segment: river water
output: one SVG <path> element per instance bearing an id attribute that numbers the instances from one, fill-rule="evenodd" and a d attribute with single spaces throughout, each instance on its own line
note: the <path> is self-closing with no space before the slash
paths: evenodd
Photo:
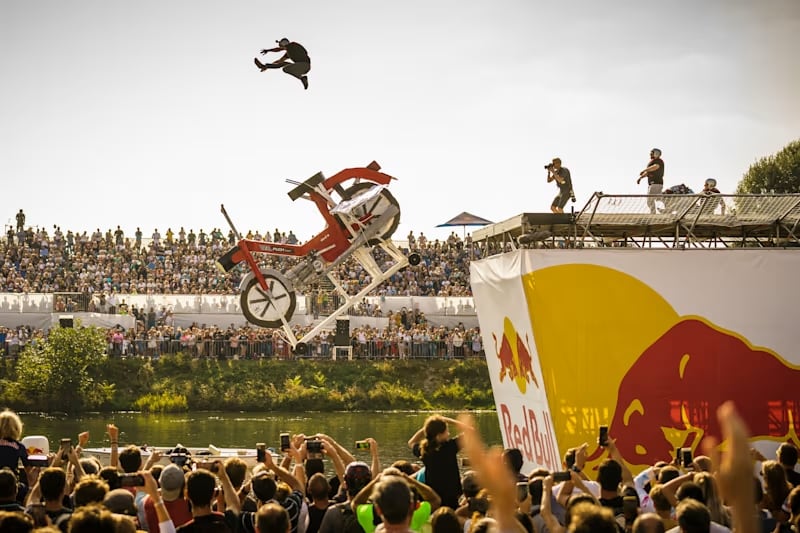
<path id="1" fill-rule="evenodd" d="M 24 435 L 43 435 L 49 439 L 51 450 L 58 447 L 59 439 L 70 437 L 75 443 L 79 432 L 90 431 L 90 441 L 87 447 L 109 446 L 108 435 L 104 433 L 106 424 L 112 422 L 120 428 L 120 445 L 132 444 L 147 444 L 161 448 L 171 447 L 178 443 L 191 447 L 204 447 L 212 444 L 218 447 L 253 448 L 257 442 L 265 442 L 269 446 L 279 449 L 279 434 L 283 432 L 312 434 L 325 433 L 352 451 L 357 458 L 369 461 L 369 451 L 354 451 L 354 441 L 371 437 L 377 440 L 382 465 L 387 465 L 398 459 L 414 460 L 406 442 L 423 424 L 430 412 L 348 412 L 326 413 L 309 412 L 299 413 L 249 412 L 243 413 L 201 412 L 173 414 L 147 414 L 126 412 L 107 414 L 89 414 L 78 417 L 65 417 L 32 413 L 20 413 L 24 426 Z M 494 411 L 473 412 L 477 427 L 486 443 L 492 445 L 503 445 L 497 415 Z M 441 412 L 455 419 L 459 413 Z"/>

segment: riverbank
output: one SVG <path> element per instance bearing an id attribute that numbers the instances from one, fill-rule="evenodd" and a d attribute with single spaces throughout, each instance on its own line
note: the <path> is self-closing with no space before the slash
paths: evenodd
<path id="1" fill-rule="evenodd" d="M 148 412 L 174 412 L 204 410 L 237 411 L 324 411 L 436 410 L 495 409 L 486 362 L 482 359 L 454 360 L 323 361 L 231 360 L 194 359 L 181 353 L 154 361 L 140 358 L 108 358 L 92 369 L 92 381 L 105 384 L 106 397 L 91 409 L 102 412 L 133 410 Z M 0 404 L 17 410 L 59 412 L 59 406 L 74 404 L 62 398 L 31 399 L 18 379 L 15 364 L 7 359 L 0 367 Z"/>

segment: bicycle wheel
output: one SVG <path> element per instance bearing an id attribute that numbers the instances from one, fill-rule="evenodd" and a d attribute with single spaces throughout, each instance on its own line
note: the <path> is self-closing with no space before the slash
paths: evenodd
<path id="1" fill-rule="evenodd" d="M 379 244 L 382 240 L 386 240 L 390 238 L 396 230 L 400 222 L 399 204 L 392 194 L 386 189 L 383 189 L 381 193 L 374 199 L 354 209 L 353 214 L 355 216 L 364 223 L 365 227 L 369 226 L 371 218 L 376 218 L 385 212 L 390 205 L 392 205 L 398 208 L 398 213 L 386 222 L 380 229 L 376 237 L 368 241 L 368 245 L 373 246 Z M 362 182 L 354 185 L 343 191 L 342 196 L 345 200 L 350 199 L 362 192 L 376 186 L 374 183 Z"/>
<path id="2" fill-rule="evenodd" d="M 294 291 L 289 289 L 290 284 L 279 272 L 272 270 L 261 271 L 269 290 L 265 291 L 259 284 L 258 280 L 254 276 L 247 282 L 240 296 L 240 301 L 243 313 L 249 322 L 262 327 L 271 328 L 277 328 L 283 325 L 282 316 L 288 322 L 293 315 L 296 305 L 296 296 Z"/>

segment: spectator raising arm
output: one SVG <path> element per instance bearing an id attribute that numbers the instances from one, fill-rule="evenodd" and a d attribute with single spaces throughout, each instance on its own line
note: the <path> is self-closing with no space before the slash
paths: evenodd
<path id="1" fill-rule="evenodd" d="M 380 463 L 378 449 L 378 442 L 372 437 L 365 439 L 368 443 L 372 459 L 371 464 L 371 469 L 373 473 L 380 472 L 381 468 Z"/>
<path id="2" fill-rule="evenodd" d="M 68 460 L 72 468 L 73 474 L 73 481 L 76 485 L 85 474 L 77 453 L 75 448 L 71 447 L 68 453 Z"/>
<path id="3" fill-rule="evenodd" d="M 213 461 L 217 468 L 217 476 L 221 483 L 226 507 L 226 511 L 230 510 L 233 514 L 238 515 L 241 513 L 241 509 L 240 500 L 236 491 L 232 484 L 222 461 Z M 271 454 L 267 453 L 266 456 L 271 462 Z"/>
<path id="4" fill-rule="evenodd" d="M 464 449 L 472 464 L 472 468 L 476 471 L 484 486 L 490 494 L 492 503 L 492 511 L 497 522 L 497 530 L 504 533 L 526 533 L 525 529 L 515 517 L 518 505 L 517 498 L 516 479 L 504 461 L 501 448 L 486 449 L 480 436 L 474 428 L 473 418 L 468 415 L 462 415 L 457 425 L 463 429 Z"/>
<path id="5" fill-rule="evenodd" d="M 271 453 L 266 453 L 264 463 L 267 468 L 275 473 L 280 480 L 285 482 L 294 490 L 304 493 L 304 486 L 291 472 L 279 465 L 274 463 Z"/>
<path id="6" fill-rule="evenodd" d="M 344 475 L 346 467 L 338 453 L 338 447 L 333 442 L 321 437 L 323 444 L 322 452 L 329 457 L 333 465 L 336 476 L 340 481 L 344 479 Z"/>
<path id="7" fill-rule="evenodd" d="M 328 441 L 335 446 L 337 452 L 342 461 L 346 465 L 357 460 L 355 458 L 348 449 L 344 447 L 328 435 L 321 433 L 319 433 L 314 436 L 322 440 Z"/>
<path id="8" fill-rule="evenodd" d="M 154 465 L 158 463 L 162 456 L 161 452 L 152 447 L 150 455 L 146 463 L 143 468 L 143 470 L 150 470 Z"/>
<path id="9" fill-rule="evenodd" d="M 166 508 L 164 501 L 161 497 L 157 483 L 149 471 L 140 472 L 145 482 L 144 487 L 145 491 L 153 502 L 158 521 L 159 533 L 175 533 L 175 526 Z"/>
<path id="10" fill-rule="evenodd" d="M 118 448 L 119 442 L 119 430 L 116 425 L 112 423 L 107 425 L 107 431 L 109 435 L 110 441 L 110 456 L 109 465 L 115 468 L 119 468 L 118 462 L 119 452 Z"/>
<path id="11" fill-rule="evenodd" d="M 540 513 L 550 533 L 565 533 L 565 529 L 558 521 L 552 511 L 551 504 L 551 500 L 553 484 L 553 479 L 552 475 L 548 475 L 543 481 L 543 486 L 542 497 L 540 507 Z M 562 493 L 565 492 L 562 488 Z"/>
<path id="12" fill-rule="evenodd" d="M 723 437 L 728 443 L 725 455 L 721 453 L 714 438 L 706 438 L 702 443 L 704 450 L 712 459 L 713 464 L 718 465 L 716 475 L 723 498 L 730 506 L 733 522 L 736 527 L 736 533 L 756 533 L 760 531 L 756 513 L 752 512 L 755 499 L 755 490 L 753 480 L 753 463 L 749 450 L 749 432 L 744 422 L 737 412 L 733 403 L 729 401 L 724 404 L 716 411 Z"/>
<path id="13" fill-rule="evenodd" d="M 422 500 L 430 503 L 432 512 L 436 510 L 441 506 L 441 499 L 434 489 L 425 484 L 421 483 L 413 477 L 402 474 L 408 484 L 418 492 Z"/>
<path id="14" fill-rule="evenodd" d="M 615 440 L 609 436 L 608 443 L 606 447 L 609 452 L 609 456 L 621 466 L 622 472 L 622 484 L 626 486 L 635 487 L 633 476 L 631 472 L 615 444 Z"/>
<path id="15" fill-rule="evenodd" d="M 76 451 L 79 457 L 88 442 L 90 438 L 90 434 L 87 430 L 78 434 L 78 443 L 76 447 Z"/>

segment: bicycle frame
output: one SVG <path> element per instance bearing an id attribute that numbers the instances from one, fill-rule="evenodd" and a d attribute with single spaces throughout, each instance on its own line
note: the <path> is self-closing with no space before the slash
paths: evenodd
<path id="1" fill-rule="evenodd" d="M 380 166 L 374 162 L 367 167 L 346 169 L 320 182 L 318 174 L 299 184 L 289 195 L 294 199 L 303 197 L 313 201 L 326 223 L 326 227 L 306 243 L 298 245 L 240 238 L 235 248 L 218 261 L 225 271 L 229 271 L 236 265 L 244 261 L 257 279 L 262 289 L 267 290 L 267 285 L 254 257 L 253 253 L 298 257 L 306 257 L 310 252 L 315 252 L 327 262 L 332 262 L 339 258 L 349 247 L 359 228 L 344 224 L 341 219 L 330 211 L 336 204 L 331 195 L 334 191 L 342 196 L 347 192 L 341 185 L 350 180 L 354 180 L 354 184 L 363 183 L 372 183 L 376 185 L 388 185 L 393 178 L 387 174 L 379 172 Z M 373 215 L 369 215 L 358 222 L 365 224 L 369 222 Z"/>

